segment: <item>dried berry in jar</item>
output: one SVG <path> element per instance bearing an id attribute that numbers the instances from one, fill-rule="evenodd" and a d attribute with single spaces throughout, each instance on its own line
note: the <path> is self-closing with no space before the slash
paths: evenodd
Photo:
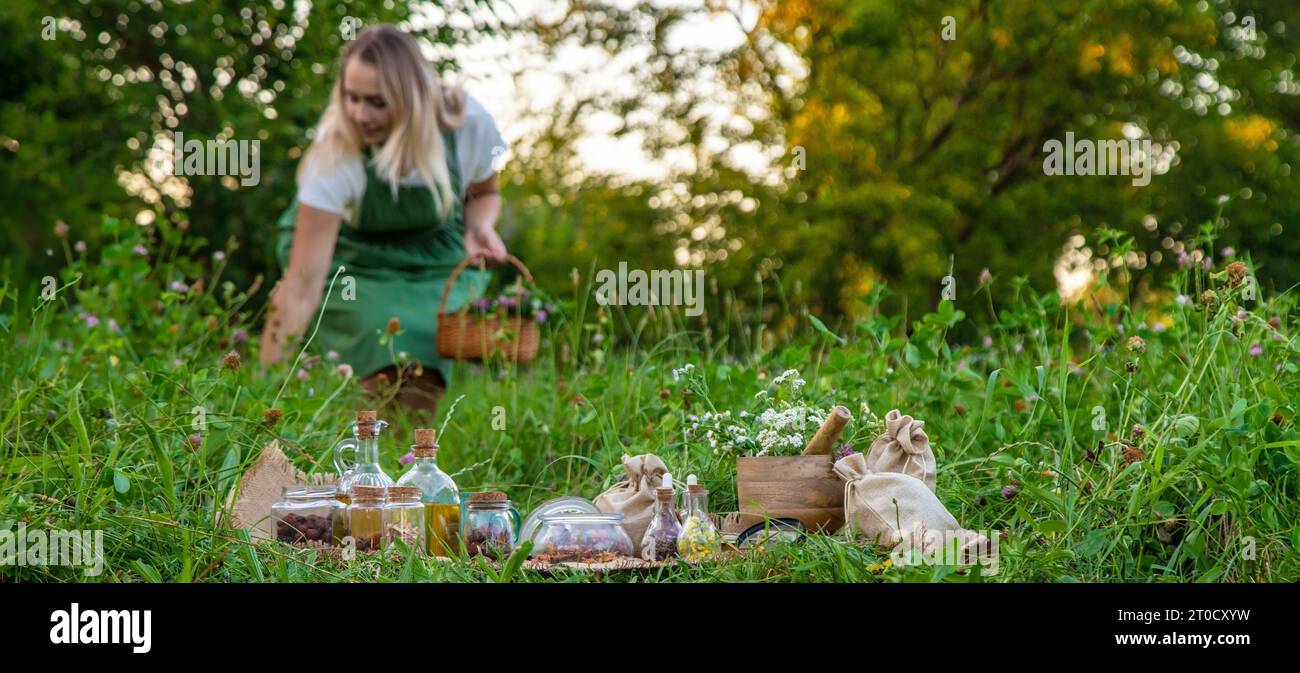
<path id="1" fill-rule="evenodd" d="M 467 551 L 472 555 L 482 555 L 494 559 L 498 559 L 508 555 L 511 547 L 509 531 L 489 526 L 480 526 L 470 530 L 466 538 Z"/>

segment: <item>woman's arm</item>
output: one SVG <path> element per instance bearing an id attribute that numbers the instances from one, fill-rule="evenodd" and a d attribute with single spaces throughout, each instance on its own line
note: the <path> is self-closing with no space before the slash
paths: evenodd
<path id="1" fill-rule="evenodd" d="M 292 337 L 302 334 L 321 301 L 327 276 L 332 270 L 330 266 L 341 223 L 341 215 L 299 204 L 289 264 L 283 277 L 272 292 L 270 307 L 261 342 L 261 361 L 268 364 L 279 361 L 284 344 Z"/>
<path id="2" fill-rule="evenodd" d="M 507 253 L 504 243 L 494 229 L 501 210 L 501 201 L 495 172 L 484 179 L 467 186 L 464 209 L 466 254 L 469 259 L 481 257 L 492 263 L 501 263 L 505 261 Z"/>

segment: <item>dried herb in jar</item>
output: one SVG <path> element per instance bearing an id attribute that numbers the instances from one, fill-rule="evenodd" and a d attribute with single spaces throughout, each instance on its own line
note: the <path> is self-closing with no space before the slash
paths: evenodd
<path id="1" fill-rule="evenodd" d="M 642 541 L 641 554 L 642 558 L 649 561 L 665 561 L 677 555 L 679 538 L 683 527 L 678 521 L 673 505 L 674 500 L 671 474 L 666 473 L 663 478 L 661 487 L 656 489 L 656 496 L 654 515 Z"/>

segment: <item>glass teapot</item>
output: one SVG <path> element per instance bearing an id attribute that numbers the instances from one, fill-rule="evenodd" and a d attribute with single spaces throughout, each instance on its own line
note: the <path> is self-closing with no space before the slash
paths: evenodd
<path id="1" fill-rule="evenodd" d="M 334 464 L 340 474 L 339 489 L 340 494 L 349 495 L 352 487 L 358 485 L 384 487 L 393 486 L 394 482 L 379 466 L 378 436 L 388 424 L 378 419 L 376 411 L 358 411 L 354 425 L 354 439 L 345 439 L 334 448 Z M 352 449 L 355 454 L 354 462 L 349 463 L 345 456 L 347 449 Z"/>

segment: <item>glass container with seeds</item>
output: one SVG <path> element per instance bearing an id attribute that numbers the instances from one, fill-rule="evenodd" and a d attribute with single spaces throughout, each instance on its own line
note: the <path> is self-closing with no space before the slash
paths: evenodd
<path id="1" fill-rule="evenodd" d="M 542 530 L 538 535 L 531 555 L 533 559 L 547 563 L 560 563 L 571 562 L 597 564 L 633 556 L 633 544 L 623 525 L 624 513 L 559 513 L 542 517 Z"/>
<path id="2" fill-rule="evenodd" d="M 424 509 L 419 488 L 414 486 L 394 486 L 388 488 L 388 500 L 384 511 L 386 544 L 391 544 L 399 539 L 410 548 L 422 552 L 427 548 L 424 539 L 425 532 L 424 521 Z"/>
<path id="3" fill-rule="evenodd" d="M 518 528 L 518 513 L 512 509 L 511 503 L 504 492 L 481 492 L 470 495 L 465 516 L 464 534 L 467 551 L 471 555 L 480 555 L 493 559 L 502 559 L 510 554 Z"/>
<path id="4" fill-rule="evenodd" d="M 424 530 L 423 538 L 426 551 L 432 556 L 447 557 L 459 556 L 460 512 L 460 498 L 458 489 L 452 478 L 440 469 L 437 463 L 438 446 L 434 429 L 420 428 L 415 431 L 416 443 L 411 447 L 414 459 L 409 469 L 397 481 L 398 486 L 413 486 L 419 488 L 424 510 L 423 524 Z"/>
<path id="5" fill-rule="evenodd" d="M 335 498 L 337 488 L 333 485 L 310 485 L 304 484 L 283 487 L 281 500 L 272 506 L 272 518 L 276 539 L 281 542 L 296 546 L 321 547 L 339 545 L 348 533 L 346 507 Z"/>
<path id="6" fill-rule="evenodd" d="M 682 529 L 674 509 L 674 496 L 672 475 L 665 472 L 661 487 L 656 489 L 654 512 L 649 526 L 642 541 L 642 559 L 649 561 L 666 561 L 678 555 L 678 542 Z"/>
<path id="7" fill-rule="evenodd" d="M 386 545 L 385 528 L 385 512 L 387 501 L 387 487 L 358 485 L 351 488 L 351 503 L 348 508 L 348 515 L 350 530 L 358 551 L 367 552 L 378 551 Z"/>

